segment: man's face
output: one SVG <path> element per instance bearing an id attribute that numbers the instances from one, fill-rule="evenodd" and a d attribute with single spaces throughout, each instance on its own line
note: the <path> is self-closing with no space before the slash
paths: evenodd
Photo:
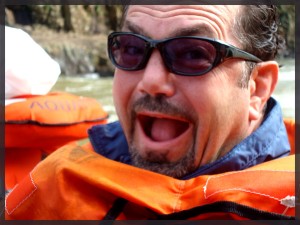
<path id="1" fill-rule="evenodd" d="M 164 64 L 159 51 L 154 49 L 145 69 L 137 71 L 124 71 L 116 68 L 114 80 L 113 93 L 116 110 L 127 139 L 134 164 L 139 167 L 175 177 L 181 177 L 193 171 L 199 167 L 214 161 L 222 156 L 249 134 L 249 103 L 250 95 L 247 88 L 240 88 L 238 84 L 243 72 L 244 61 L 233 59 L 226 61 L 203 76 L 182 76 L 169 72 Z M 239 47 L 232 31 L 233 22 L 239 6 L 213 6 L 209 5 L 203 6 L 198 5 L 188 6 L 130 6 L 122 30 L 144 35 L 152 39 L 161 39 L 184 35 L 192 35 L 218 39 Z"/>

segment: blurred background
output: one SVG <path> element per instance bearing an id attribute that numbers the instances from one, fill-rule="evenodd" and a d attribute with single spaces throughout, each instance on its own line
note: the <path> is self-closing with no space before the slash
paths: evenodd
<path id="1" fill-rule="evenodd" d="M 102 104 L 104 109 L 110 114 L 110 121 L 116 120 L 111 91 L 111 87 L 113 80 L 113 73 L 114 69 L 107 56 L 106 49 L 106 40 L 109 33 L 120 29 L 120 20 L 122 13 L 122 6 L 118 5 L 5 5 L 5 22 L 7 26 L 20 28 L 30 34 L 32 38 L 44 48 L 60 65 L 62 73 L 58 81 L 51 91 L 64 91 L 75 94 L 95 98 Z M 278 60 L 281 65 L 279 83 L 275 91 L 274 96 L 282 105 L 285 117 L 295 118 L 295 61 L 294 57 L 295 51 L 295 5 L 280 5 L 279 12 L 281 24 L 280 30 L 286 41 L 286 48 L 279 55 Z"/>

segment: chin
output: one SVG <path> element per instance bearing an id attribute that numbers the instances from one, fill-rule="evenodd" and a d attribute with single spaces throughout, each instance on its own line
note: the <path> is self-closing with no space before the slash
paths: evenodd
<path id="1" fill-rule="evenodd" d="M 167 159 L 166 155 L 148 152 L 145 156 L 141 156 L 138 149 L 131 144 L 129 148 L 129 153 L 130 151 L 132 161 L 132 165 L 142 169 L 148 170 L 157 173 L 161 174 L 175 178 L 180 178 L 186 175 L 191 173 L 197 169 L 195 165 L 195 152 L 194 148 L 189 149 L 187 154 L 183 157 L 176 161 L 172 162 Z"/>

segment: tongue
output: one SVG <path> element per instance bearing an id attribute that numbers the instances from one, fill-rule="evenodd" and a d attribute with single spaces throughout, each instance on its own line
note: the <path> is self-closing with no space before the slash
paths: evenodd
<path id="1" fill-rule="evenodd" d="M 187 123 L 176 120 L 166 119 L 158 119 L 158 118 L 153 121 L 153 122 L 151 130 L 151 138 L 155 141 L 161 142 L 170 140 L 175 138 L 185 131 L 186 130 L 188 125 Z"/>

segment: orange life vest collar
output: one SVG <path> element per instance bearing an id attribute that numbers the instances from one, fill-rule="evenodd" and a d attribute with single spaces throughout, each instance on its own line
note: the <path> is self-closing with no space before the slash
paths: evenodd
<path id="1" fill-rule="evenodd" d="M 74 220 L 129 219 L 171 218 L 180 215 L 186 219 L 215 219 L 219 218 L 252 219 L 271 219 L 278 218 L 291 219 L 295 214 L 295 159 L 294 155 L 266 162 L 242 171 L 229 172 L 222 174 L 201 176 L 187 180 L 180 180 L 169 177 L 110 160 L 92 151 L 91 146 L 82 147 L 65 147 L 55 152 L 37 166 L 26 179 L 7 196 L 6 203 L 6 219 L 48 219 L 59 220 L 63 219 Z M 215 205 L 219 211 L 213 211 Z"/>

